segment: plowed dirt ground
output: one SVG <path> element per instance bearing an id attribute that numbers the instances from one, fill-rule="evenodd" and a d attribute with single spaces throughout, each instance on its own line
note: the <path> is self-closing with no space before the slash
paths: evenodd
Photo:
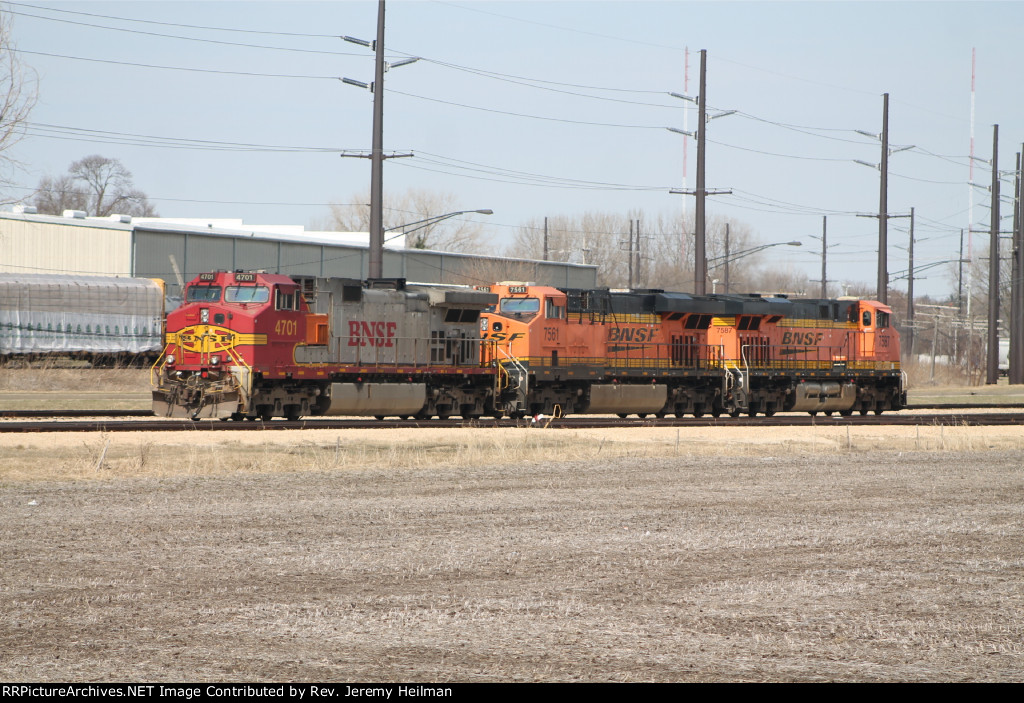
<path id="1" fill-rule="evenodd" d="M 1018 681 L 1024 676 L 1024 442 L 1019 428 L 902 428 L 804 428 L 764 434 L 730 428 L 613 431 L 495 430 L 236 433 L 2 436 L 0 445 L 0 681 L 237 681 L 241 680 L 454 681 Z"/>

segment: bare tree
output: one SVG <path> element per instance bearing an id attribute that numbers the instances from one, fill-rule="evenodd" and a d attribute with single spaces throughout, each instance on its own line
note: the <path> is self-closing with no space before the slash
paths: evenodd
<path id="1" fill-rule="evenodd" d="M 384 194 L 384 217 L 385 240 L 403 235 L 402 225 L 407 225 L 406 246 L 412 248 L 468 253 L 480 253 L 484 246 L 483 225 L 459 216 L 420 226 L 422 220 L 427 220 L 464 209 L 458 206 L 455 194 L 421 189 L 411 189 L 401 194 Z M 369 197 L 366 192 L 353 197 L 352 204 L 331 204 L 328 218 L 318 225 L 327 229 L 352 232 L 369 232 Z"/>
<path id="2" fill-rule="evenodd" d="M 34 196 L 34 203 L 41 213 L 60 215 L 65 209 L 80 209 L 93 216 L 104 217 L 113 214 L 123 214 L 141 217 L 153 217 L 157 215 L 145 194 L 134 187 L 131 173 L 119 160 L 92 154 L 72 163 L 66 175 L 55 178 L 48 176 L 41 180 Z"/>
<path id="3" fill-rule="evenodd" d="M 22 65 L 12 43 L 10 18 L 0 11 L 0 185 L 10 185 L 9 170 L 18 164 L 9 154 L 10 149 L 24 137 L 27 120 L 37 98 L 37 81 L 34 72 Z"/>
<path id="4" fill-rule="evenodd" d="M 633 281 L 635 287 L 685 291 L 693 291 L 693 220 L 684 221 L 680 212 L 654 214 L 632 211 L 625 214 L 592 212 L 572 216 L 558 215 L 547 218 L 548 259 L 598 265 L 598 285 L 621 288 L 628 284 L 630 268 L 629 245 L 631 222 L 633 229 Z M 729 226 L 729 257 L 758 245 L 747 224 L 718 217 L 708 218 L 706 252 L 713 278 L 724 277 L 725 243 L 726 224 Z M 545 224 L 543 218 L 535 218 L 520 227 L 509 250 L 510 255 L 538 260 L 543 257 Z M 758 290 L 757 254 L 740 257 L 730 262 L 731 292 Z M 639 222 L 639 245 L 637 241 L 637 222 Z"/>

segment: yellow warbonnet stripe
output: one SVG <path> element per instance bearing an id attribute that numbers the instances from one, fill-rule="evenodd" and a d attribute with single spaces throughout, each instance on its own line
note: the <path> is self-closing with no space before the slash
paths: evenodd
<path id="1" fill-rule="evenodd" d="M 242 345 L 266 345 L 269 337 L 264 333 L 238 333 L 226 328 L 208 325 L 196 325 L 187 327 L 177 332 L 166 332 L 166 344 L 174 344 L 185 351 L 206 353 L 219 351 Z"/>

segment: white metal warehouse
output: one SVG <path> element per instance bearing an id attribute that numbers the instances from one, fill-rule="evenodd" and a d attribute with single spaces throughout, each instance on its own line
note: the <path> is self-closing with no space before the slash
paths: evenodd
<path id="1" fill-rule="evenodd" d="M 209 270 L 260 270 L 291 275 L 366 278 L 368 271 L 368 237 L 367 233 L 307 232 L 300 226 L 248 226 L 237 220 L 194 220 L 180 221 L 118 216 L 94 218 L 70 212 L 64 217 L 15 212 L 0 214 L 0 272 L 121 276 L 163 279 L 169 298 L 180 295 L 180 283 Z M 558 262 L 534 261 L 390 247 L 384 251 L 383 276 L 419 282 L 482 285 L 505 279 L 516 279 L 563 287 L 588 288 L 596 286 L 596 266 Z"/>

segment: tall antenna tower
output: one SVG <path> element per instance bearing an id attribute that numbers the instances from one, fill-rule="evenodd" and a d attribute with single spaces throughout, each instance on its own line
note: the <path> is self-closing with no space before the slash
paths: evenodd
<path id="1" fill-rule="evenodd" d="M 968 213 L 968 261 L 972 261 L 973 249 L 972 243 L 974 230 L 973 203 L 975 147 L 975 99 L 976 49 L 972 48 L 971 88 L 970 97 L 970 134 L 969 157 Z M 970 280 L 973 275 L 969 267 L 968 275 Z"/>

